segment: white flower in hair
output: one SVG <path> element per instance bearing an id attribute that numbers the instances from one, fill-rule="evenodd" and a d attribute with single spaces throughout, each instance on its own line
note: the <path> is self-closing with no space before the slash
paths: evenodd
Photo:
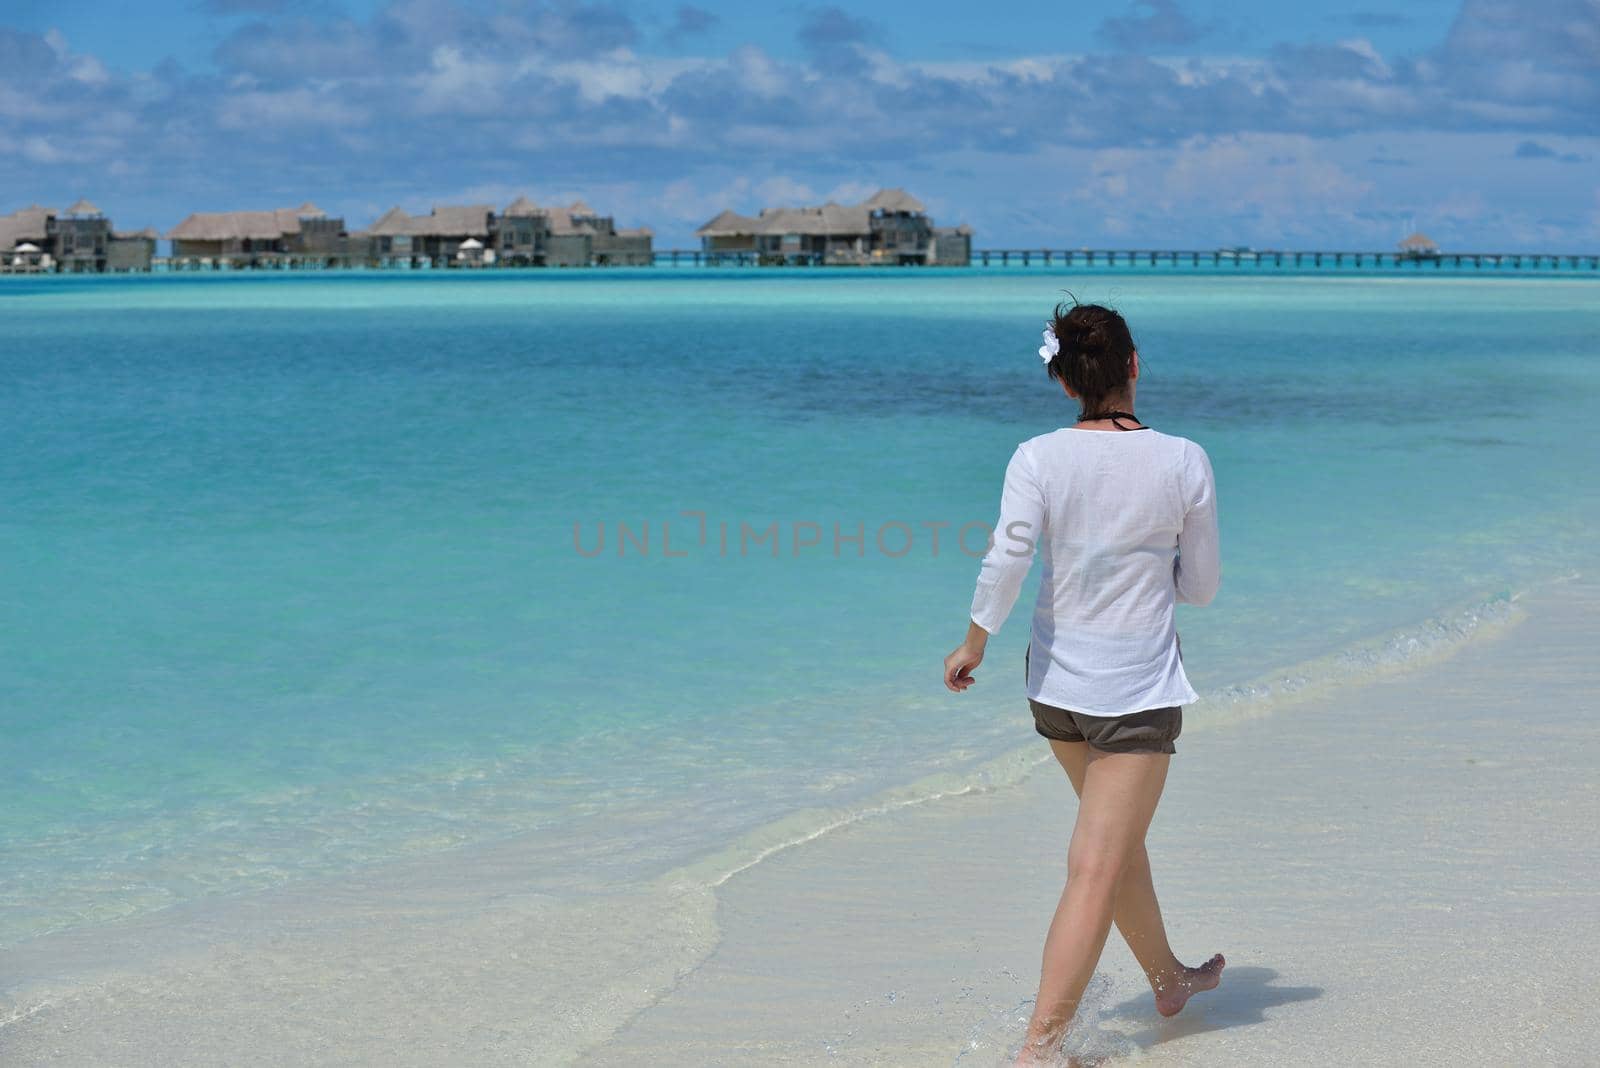
<path id="1" fill-rule="evenodd" d="M 1048 363 L 1059 353 L 1059 342 L 1052 325 L 1046 327 L 1043 333 L 1044 344 L 1039 348 L 1038 352 L 1043 362 Z"/>

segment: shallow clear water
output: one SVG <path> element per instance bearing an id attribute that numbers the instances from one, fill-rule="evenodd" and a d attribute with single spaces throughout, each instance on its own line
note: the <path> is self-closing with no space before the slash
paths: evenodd
<path id="1" fill-rule="evenodd" d="M 1126 312 L 1145 360 L 1140 416 L 1207 447 L 1219 478 L 1225 580 L 1215 605 L 1179 616 L 1193 681 L 1214 692 L 1586 561 L 1600 502 L 1590 418 L 1600 386 L 1600 282 L 1585 278 L 1129 272 L 667 272 L 0 279 L 0 425 L 4 425 L 0 697 L 0 943 L 193 898 L 524 831 L 544 850 L 550 888 L 632 881 L 808 804 L 844 805 L 930 771 L 973 764 L 1033 737 L 1020 694 L 1026 599 L 995 643 L 974 694 L 955 700 L 940 687 L 937 664 L 962 633 L 977 560 L 956 543 L 962 525 L 989 523 L 1015 442 L 1071 421 L 1034 355 L 1043 318 L 1063 287 Z"/>

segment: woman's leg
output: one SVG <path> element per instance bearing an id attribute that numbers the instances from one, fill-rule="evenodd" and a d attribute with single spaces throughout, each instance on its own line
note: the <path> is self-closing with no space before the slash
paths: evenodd
<path id="1" fill-rule="evenodd" d="M 1164 1015 L 1173 1015 L 1181 1009 L 1190 994 L 1214 987 L 1224 963 L 1219 953 L 1199 968 L 1185 967 L 1172 952 L 1156 895 L 1147 851 L 1142 840 L 1131 856 L 1117 888 L 1114 910 L 1115 925 L 1146 975 L 1156 996 L 1158 1010 Z M 1083 792 L 1085 771 L 1090 751 L 1088 743 L 1051 740 L 1052 749 L 1080 799 Z"/>
<path id="2" fill-rule="evenodd" d="M 1025 1061 L 1057 1044 L 1073 1016 L 1099 958 L 1112 923 L 1118 886 L 1155 813 L 1171 757 L 1164 753 L 1108 753 L 1091 749 L 1086 758 L 1078 815 L 1069 847 L 1067 882 L 1045 941 L 1039 993 L 1022 1052 Z"/>

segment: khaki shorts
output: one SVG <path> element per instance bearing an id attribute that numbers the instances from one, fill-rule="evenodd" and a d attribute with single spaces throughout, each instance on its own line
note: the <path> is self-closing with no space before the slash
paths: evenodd
<path id="1" fill-rule="evenodd" d="M 1174 741 L 1180 734 L 1182 727 L 1182 708 L 1178 706 L 1149 709 L 1117 716 L 1099 716 L 1058 708 L 1030 699 L 1029 704 L 1034 716 L 1037 733 L 1049 739 L 1071 742 L 1086 742 L 1094 749 L 1113 753 L 1137 752 L 1176 753 Z"/>
<path id="2" fill-rule="evenodd" d="M 1119 716 L 1096 716 L 1058 708 L 1030 700 L 1037 732 L 1049 739 L 1072 742 L 1086 742 L 1093 748 L 1108 752 L 1151 752 L 1172 754 L 1176 752 L 1174 741 L 1182 730 L 1182 711 L 1180 706 L 1144 710 Z"/>

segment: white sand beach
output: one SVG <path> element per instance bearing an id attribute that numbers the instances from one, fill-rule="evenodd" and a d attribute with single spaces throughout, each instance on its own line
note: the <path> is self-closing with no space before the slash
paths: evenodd
<path id="1" fill-rule="evenodd" d="M 985 1065 L 1006 1063 L 1030 1009 L 1042 936 L 1060 890 L 1075 801 L 1057 766 L 1028 759 L 1021 782 L 885 809 L 789 846 L 781 828 L 726 868 L 715 889 L 620 894 L 573 909 L 522 889 L 534 862 L 515 843 L 179 910 L 112 927 L 42 938 L 3 958 L 6 972 L 61 977 L 14 993 L 0 1009 L 0 1064 L 31 1065 Z M 1594 1065 L 1600 1043 L 1594 958 L 1600 947 L 1600 581 L 1578 578 L 1522 597 L 1511 623 L 1486 629 L 1445 659 L 1226 724 L 1191 717 L 1148 843 L 1174 949 L 1191 964 L 1221 950 L 1229 961 L 1221 989 L 1197 996 L 1179 1017 L 1162 1020 L 1128 952 L 1113 931 L 1075 1048 L 1093 1057 L 1170 1065 Z"/>
<path id="2" fill-rule="evenodd" d="M 1093 1056 L 1163 1065 L 1593 1065 L 1600 1062 L 1600 983 L 1594 964 L 1600 942 L 1600 583 L 1586 579 L 1544 588 L 1522 599 L 1523 621 L 1473 639 L 1447 660 L 1221 728 L 1185 730 L 1148 843 L 1170 936 L 1181 959 L 1196 965 L 1218 950 L 1229 959 L 1222 985 L 1168 1020 L 1155 1013 L 1149 987 L 1114 929 L 1074 1049 Z M 1042 939 L 1060 890 L 1076 800 L 1053 761 L 1017 786 L 936 801 L 850 826 L 738 874 L 720 889 L 721 945 L 708 961 L 585 1063 L 596 1065 L 986 1065 L 1008 1063 L 1030 1012 Z"/>

